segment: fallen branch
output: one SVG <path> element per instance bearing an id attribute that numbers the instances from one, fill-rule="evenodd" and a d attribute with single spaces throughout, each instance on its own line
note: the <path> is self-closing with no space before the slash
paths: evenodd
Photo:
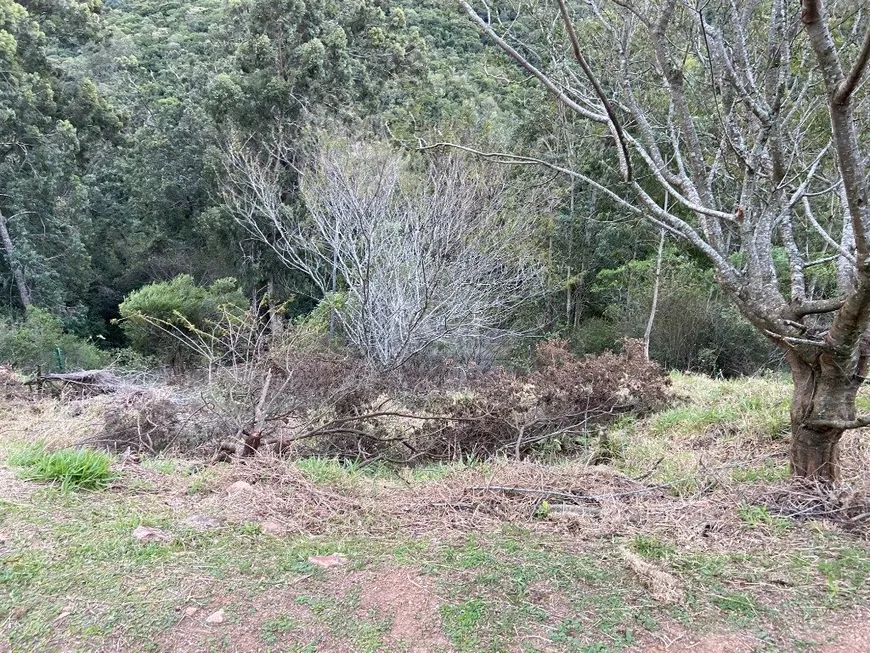
<path id="1" fill-rule="evenodd" d="M 59 383 L 63 386 L 75 386 L 104 393 L 110 393 L 118 391 L 123 385 L 123 381 L 109 370 L 91 370 L 67 373 L 39 374 L 34 379 L 24 382 L 26 386 L 36 386 L 40 391 L 45 384 Z"/>

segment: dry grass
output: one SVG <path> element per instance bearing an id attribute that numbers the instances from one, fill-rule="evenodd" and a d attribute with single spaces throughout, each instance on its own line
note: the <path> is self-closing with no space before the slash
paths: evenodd
<path id="1" fill-rule="evenodd" d="M 846 482 L 832 494 L 813 493 L 786 479 L 788 383 L 776 378 L 721 382 L 692 376 L 674 376 L 674 385 L 683 402 L 644 421 L 623 422 L 610 431 L 611 465 L 589 466 L 585 460 L 523 461 L 501 459 L 403 469 L 374 465 L 365 468 L 319 459 L 292 462 L 261 454 L 236 464 L 211 465 L 169 456 L 118 457 L 115 467 L 120 477 L 107 492 L 65 498 L 24 483 L 0 467 L 0 573 L 11 589 L 9 599 L 31 611 L 15 617 L 11 603 L 0 601 L 0 620 L 13 642 L 40 642 L 43 650 L 66 640 L 89 650 L 132 645 L 163 629 L 158 649 L 264 650 L 273 639 L 289 650 L 314 641 L 314 650 L 410 650 L 394 642 L 414 639 L 413 625 L 397 623 L 396 596 L 383 596 L 384 613 L 372 608 L 384 579 L 401 577 L 426 590 L 416 598 L 431 639 L 448 650 L 623 650 L 633 645 L 651 651 L 667 632 L 697 643 L 706 631 L 723 640 L 758 641 L 774 650 L 796 650 L 801 641 L 816 642 L 831 609 L 841 622 L 870 597 L 870 564 L 863 487 L 870 464 L 861 433 L 850 434 L 845 444 Z M 20 398 L 0 411 L 0 459 L 17 444 L 38 439 L 65 446 L 102 430 L 109 399 L 31 403 Z M 223 632 L 183 615 L 190 604 L 206 612 L 225 606 L 232 618 Z M 163 528 L 173 536 L 170 544 L 135 545 L 129 534 L 139 524 Z M 308 554 L 348 554 L 350 568 L 320 573 L 306 563 Z M 193 514 L 219 518 L 226 525 L 206 533 L 191 533 L 182 523 Z M 78 622 L 56 621 L 70 602 L 84 607 Z M 281 526 L 279 538 L 262 531 L 267 522 Z M 229 495 L 227 488 L 241 480 L 249 485 Z M 112 620 L 115 613 L 130 614 L 128 622 Z"/>

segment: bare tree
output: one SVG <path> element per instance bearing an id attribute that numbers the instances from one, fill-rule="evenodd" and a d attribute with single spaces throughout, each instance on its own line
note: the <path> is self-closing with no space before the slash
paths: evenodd
<path id="1" fill-rule="evenodd" d="M 683 0 L 589 0 L 573 15 L 565 0 L 557 0 L 558 9 L 543 1 L 518 3 L 539 13 L 549 52 L 537 53 L 514 34 L 515 23 L 501 24 L 499 7 L 489 4 L 481 15 L 465 0 L 459 4 L 483 33 L 564 105 L 589 123 L 591 136 L 609 135 L 614 143 L 621 182 L 601 183 L 563 165 L 517 154 L 479 153 L 506 164 L 536 163 L 561 171 L 598 189 L 626 212 L 643 217 L 704 253 L 714 267 L 717 281 L 747 319 L 779 347 L 790 366 L 795 384 L 791 415 L 791 467 L 797 476 L 836 481 L 839 473 L 839 443 L 845 430 L 870 425 L 870 417 L 856 416 L 855 397 L 868 372 L 870 307 L 870 209 L 865 161 L 853 117 L 861 78 L 870 58 L 869 17 L 859 1 L 830 2 L 838 20 L 831 20 L 824 0 L 803 0 L 799 12 L 784 1 L 718 0 L 700 6 Z M 823 295 L 808 280 L 808 268 L 835 261 L 839 271 L 837 288 Z M 776 268 L 777 251 L 787 255 L 787 272 Z"/>
<path id="2" fill-rule="evenodd" d="M 650 343 L 658 306 L 658 302 L 661 282 L 661 278 L 665 237 L 665 230 L 662 228 L 660 232 L 655 271 L 653 290 L 650 312 L 645 331 L 643 340 L 644 344 L 644 353 L 647 360 L 650 360 Z"/>
<path id="3" fill-rule="evenodd" d="M 473 338 L 500 338 L 506 334 L 516 308 L 543 289 L 543 265 L 535 247 L 544 204 L 512 190 L 508 175 L 485 173 L 479 164 L 457 156 L 435 157 L 428 161 L 415 161 L 390 149 L 357 143 L 325 147 L 301 173 L 301 191 L 305 213 L 285 203 L 287 152 L 278 138 L 268 154 L 238 141 L 225 148 L 226 183 L 225 196 L 240 223 L 253 235 L 271 246 L 287 266 L 307 274 L 331 303 L 344 336 L 369 360 L 384 369 L 394 368 L 433 345 L 454 346 Z"/>

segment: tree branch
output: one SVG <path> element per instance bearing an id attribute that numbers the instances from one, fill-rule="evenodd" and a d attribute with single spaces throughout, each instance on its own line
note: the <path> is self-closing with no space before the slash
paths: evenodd
<path id="1" fill-rule="evenodd" d="M 621 166 L 625 182 L 632 182 L 632 171 L 629 152 L 622 128 L 613 108 L 593 72 L 583 56 L 575 30 L 566 5 L 565 0 L 558 0 L 563 21 L 576 59 L 586 75 L 608 116 L 610 125 L 621 147 Z"/>
<path id="2" fill-rule="evenodd" d="M 808 346 L 828 350 L 833 350 L 833 347 L 825 341 L 816 340 L 787 336 L 769 330 L 765 330 L 765 334 L 771 338 L 785 343 L 791 346 Z"/>
<path id="3" fill-rule="evenodd" d="M 482 19 L 468 3 L 462 0 L 460 4 L 473 21 L 505 52 L 527 71 L 536 78 L 561 102 L 583 117 L 602 124 L 606 124 L 610 121 L 607 116 L 589 111 L 581 106 L 562 91 L 557 84 L 525 58 L 501 37 L 497 35 L 490 24 Z"/>
<path id="4" fill-rule="evenodd" d="M 870 426 L 870 417 L 859 417 L 853 420 L 814 420 L 803 423 L 805 426 L 813 428 L 833 429 L 840 430 L 847 430 L 863 428 Z"/>
<path id="5" fill-rule="evenodd" d="M 833 99 L 834 103 L 841 104 L 847 102 L 857 86 L 860 79 L 870 60 L 870 25 L 867 32 L 857 59 L 848 74 L 838 87 Z"/>
<path id="6" fill-rule="evenodd" d="M 843 306 L 845 300 L 839 299 L 826 299 L 824 300 L 817 300 L 804 302 L 794 308 L 795 313 L 800 316 L 804 316 L 814 314 L 820 314 L 837 311 Z"/>

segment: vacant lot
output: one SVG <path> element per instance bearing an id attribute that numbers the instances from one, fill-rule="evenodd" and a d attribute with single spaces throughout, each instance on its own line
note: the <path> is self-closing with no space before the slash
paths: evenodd
<path id="1" fill-rule="evenodd" d="M 590 439 L 589 456 L 569 461 L 479 461 L 396 470 L 374 465 L 364 468 L 318 459 L 287 462 L 263 456 L 244 464 L 211 465 L 187 458 L 122 456 L 112 460 L 108 487 L 86 490 L 35 481 L 28 458 L 47 454 L 31 443 L 44 442 L 48 451 L 74 444 L 96 420 L 88 400 L 64 403 L 10 399 L 0 413 L 0 649 L 20 651 L 77 650 L 282 651 L 870 651 L 870 548 L 863 490 L 870 464 L 863 432 L 850 433 L 844 453 L 848 468 L 844 487 L 819 495 L 786 480 L 787 384 L 775 378 L 728 382 L 680 375 L 673 380 L 681 400 L 671 409 L 642 421 L 626 421 Z"/>

